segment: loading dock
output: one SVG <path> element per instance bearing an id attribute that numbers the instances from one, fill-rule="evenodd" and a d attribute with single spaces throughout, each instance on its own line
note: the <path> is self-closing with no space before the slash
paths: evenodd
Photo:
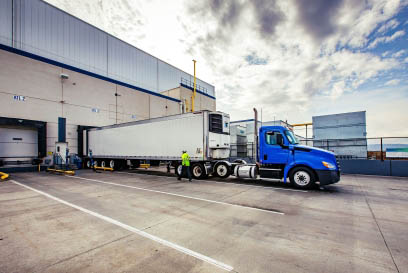
<path id="1" fill-rule="evenodd" d="M 39 163 L 41 158 L 46 157 L 46 122 L 33 120 L 21 119 L 5 117 L 0 117 L 0 166 L 10 167 L 9 164 L 16 168 L 20 165 L 35 165 Z"/>

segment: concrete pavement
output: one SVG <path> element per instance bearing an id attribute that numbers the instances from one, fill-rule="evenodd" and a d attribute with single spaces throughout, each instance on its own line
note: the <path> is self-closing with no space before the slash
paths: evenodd
<path id="1" fill-rule="evenodd" d="M 179 182 L 173 177 L 120 173 L 96 173 L 86 170 L 77 172 L 77 178 L 48 174 L 26 173 L 13 175 L 13 180 L 49 195 L 48 197 L 10 181 L 0 184 L 0 272 L 225 272 L 230 269 L 215 264 L 227 265 L 234 272 L 408 272 L 408 211 L 408 179 L 356 176 L 343 176 L 341 182 L 321 190 L 299 191 L 273 183 L 264 182 L 261 186 L 249 182 L 230 179 L 226 183 L 213 180 L 186 182 Z M 111 219 L 139 231 L 146 232 L 151 238 L 128 230 L 105 219 Z M 83 209 L 85 212 L 58 201 L 58 199 Z M 99 218 L 85 211 L 104 216 Z M 160 240 L 170 243 L 164 245 Z M 184 252 L 176 247 L 183 247 Z M 215 263 L 208 262 L 211 258 Z"/>

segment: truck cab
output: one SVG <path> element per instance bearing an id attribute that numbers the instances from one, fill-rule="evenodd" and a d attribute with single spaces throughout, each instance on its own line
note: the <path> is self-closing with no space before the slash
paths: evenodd
<path id="1" fill-rule="evenodd" d="M 338 182 L 340 179 L 340 169 L 334 153 L 322 149 L 301 145 L 299 143 L 292 131 L 282 126 L 264 126 L 259 129 L 259 158 L 258 162 L 259 170 L 259 174 L 261 178 L 268 178 L 283 179 L 286 184 L 288 178 L 293 185 L 299 188 L 311 188 L 318 180 L 321 185 L 326 185 Z"/>

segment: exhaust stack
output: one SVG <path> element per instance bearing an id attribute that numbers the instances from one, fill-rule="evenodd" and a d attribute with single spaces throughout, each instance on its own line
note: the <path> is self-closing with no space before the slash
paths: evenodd
<path id="1" fill-rule="evenodd" d="M 258 112 L 256 108 L 253 108 L 254 112 L 254 123 L 255 121 L 254 127 L 255 143 L 256 156 L 255 160 L 257 164 L 259 162 L 258 145 L 259 147 L 258 138 Z"/>

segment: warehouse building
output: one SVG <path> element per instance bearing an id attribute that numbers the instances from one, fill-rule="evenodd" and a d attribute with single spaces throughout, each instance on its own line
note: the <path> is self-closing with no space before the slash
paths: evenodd
<path id="1" fill-rule="evenodd" d="M 313 136 L 314 134 L 313 146 L 329 150 L 335 152 L 339 158 L 367 158 L 366 117 L 366 111 L 358 111 L 360 112 L 355 112 L 318 116 L 312 116 L 313 124 Z"/>
<path id="2" fill-rule="evenodd" d="M 191 110 L 191 99 L 193 92 L 193 76 L 70 15 L 40 0 L 1 0 L 0 8 L 0 162 L 12 164 L 17 162 L 29 163 L 32 158 L 51 157 L 58 142 L 67 142 L 70 153 L 83 154 L 82 132 L 84 128 L 102 126 L 183 113 Z M 216 106 L 214 86 L 197 78 L 197 93 L 194 110 L 215 110 Z"/>

